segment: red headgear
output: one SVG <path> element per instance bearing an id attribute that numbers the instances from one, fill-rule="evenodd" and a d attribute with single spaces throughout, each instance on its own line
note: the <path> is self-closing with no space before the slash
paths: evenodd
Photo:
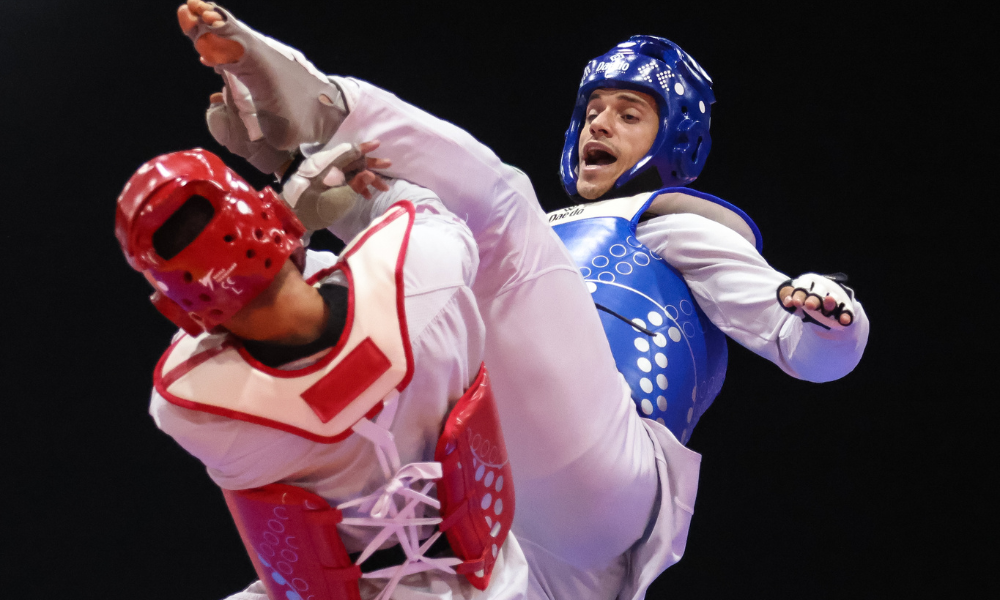
<path id="1" fill-rule="evenodd" d="M 300 268 L 304 252 L 300 239 L 305 230 L 290 208 L 269 188 L 257 192 L 213 154 L 200 148 L 160 156 L 144 164 L 128 181 L 117 201 L 116 236 L 130 265 L 145 275 L 157 290 L 150 299 L 164 315 L 193 335 L 210 330 L 229 319 L 267 287 L 290 256 Z M 154 233 L 193 196 L 199 196 L 211 203 L 211 218 L 194 240 L 169 259 L 161 257 L 154 248 Z"/>

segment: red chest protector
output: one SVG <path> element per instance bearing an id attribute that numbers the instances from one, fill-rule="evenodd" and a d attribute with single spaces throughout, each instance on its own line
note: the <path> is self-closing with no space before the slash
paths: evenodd
<path id="1" fill-rule="evenodd" d="M 413 364 L 405 322 L 402 270 L 414 212 L 410 203 L 399 203 L 348 245 L 334 269 L 343 271 L 350 285 L 348 321 L 340 344 L 306 370 L 283 371 L 263 366 L 237 347 L 214 336 L 183 337 L 162 357 L 154 379 L 158 392 L 172 404 L 272 427 L 321 443 L 333 443 L 360 431 L 368 438 L 376 427 L 370 420 L 410 382 Z M 486 589 L 498 552 L 510 530 L 514 511 L 514 491 L 510 467 L 487 371 L 484 367 L 448 416 L 435 450 L 434 463 L 419 463 L 441 468 L 436 483 L 441 519 L 424 520 L 425 525 L 438 523 L 456 556 L 441 569 L 463 574 L 475 588 Z M 359 598 L 358 579 L 363 576 L 359 567 L 352 564 L 336 526 L 344 519 L 341 511 L 310 491 L 283 484 L 271 484 L 254 490 L 223 491 L 249 555 L 272 600 L 334 600 Z M 389 459 L 379 450 L 386 479 L 414 465 L 400 466 L 391 435 L 385 429 L 382 445 L 390 444 Z M 405 571 L 389 576 L 389 591 Z"/>

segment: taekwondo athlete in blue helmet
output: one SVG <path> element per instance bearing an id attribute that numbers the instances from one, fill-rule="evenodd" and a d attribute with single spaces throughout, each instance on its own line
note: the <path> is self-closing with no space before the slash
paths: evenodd
<path id="1" fill-rule="evenodd" d="M 666 426 L 683 443 L 687 443 L 696 424 L 722 387 L 727 363 L 726 335 L 800 379 L 821 383 L 843 377 L 859 363 L 868 338 L 869 321 L 842 274 L 822 276 L 811 272 L 792 279 L 770 267 L 761 255 L 761 233 L 745 212 L 718 197 L 686 188 L 701 173 L 711 148 L 710 119 L 714 98 L 710 76 L 689 54 L 667 39 L 637 34 L 586 64 L 566 138 L 560 168 L 564 189 L 581 204 L 550 213 L 549 221 L 574 257 L 598 309 L 619 370 L 625 376 L 639 413 Z"/>

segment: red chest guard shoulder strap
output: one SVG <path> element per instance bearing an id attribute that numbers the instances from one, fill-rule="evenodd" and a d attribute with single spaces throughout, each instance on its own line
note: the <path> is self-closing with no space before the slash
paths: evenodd
<path id="1" fill-rule="evenodd" d="M 279 429 L 321 443 L 337 442 L 351 434 L 351 428 L 362 419 L 378 413 L 385 397 L 394 391 L 404 389 L 412 376 L 413 362 L 407 331 L 404 306 L 403 266 L 414 217 L 413 204 L 400 201 L 347 246 L 335 266 L 314 276 L 308 283 L 314 283 L 340 269 L 349 282 L 350 296 L 344 332 L 337 346 L 311 366 L 295 370 L 279 370 L 262 365 L 236 344 L 219 336 L 182 337 L 163 355 L 153 375 L 157 391 L 171 404 Z"/>
<path id="2" fill-rule="evenodd" d="M 474 587 L 484 590 L 488 585 L 499 550 L 509 533 L 514 513 L 514 489 L 509 461 L 487 372 L 484 366 L 473 384 L 450 413 L 436 448 L 435 459 L 442 464 L 442 477 L 437 481 L 442 520 L 439 524 L 460 563 L 454 567 L 455 572 L 463 574 Z M 223 492 L 250 557 L 272 600 L 295 598 L 318 600 L 356 600 L 359 596 L 357 581 L 362 575 L 360 569 L 351 563 L 335 525 L 342 520 L 340 510 L 332 508 L 319 496 L 293 486 L 274 484 L 251 490 Z"/>

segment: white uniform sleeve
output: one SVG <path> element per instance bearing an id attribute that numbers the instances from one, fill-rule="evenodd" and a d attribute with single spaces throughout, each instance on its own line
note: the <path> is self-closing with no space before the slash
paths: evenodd
<path id="1" fill-rule="evenodd" d="M 710 320 L 726 334 L 748 349 L 773 362 L 792 377 L 814 382 L 837 380 L 850 372 L 859 362 L 868 339 L 869 323 L 861 304 L 855 300 L 855 323 L 839 331 L 825 329 L 786 312 L 777 301 L 776 290 L 789 277 L 773 269 L 747 241 L 730 229 L 698 215 L 677 214 L 658 217 L 639 225 L 636 235 L 639 241 L 657 253 L 681 273 L 700 306 Z"/>

